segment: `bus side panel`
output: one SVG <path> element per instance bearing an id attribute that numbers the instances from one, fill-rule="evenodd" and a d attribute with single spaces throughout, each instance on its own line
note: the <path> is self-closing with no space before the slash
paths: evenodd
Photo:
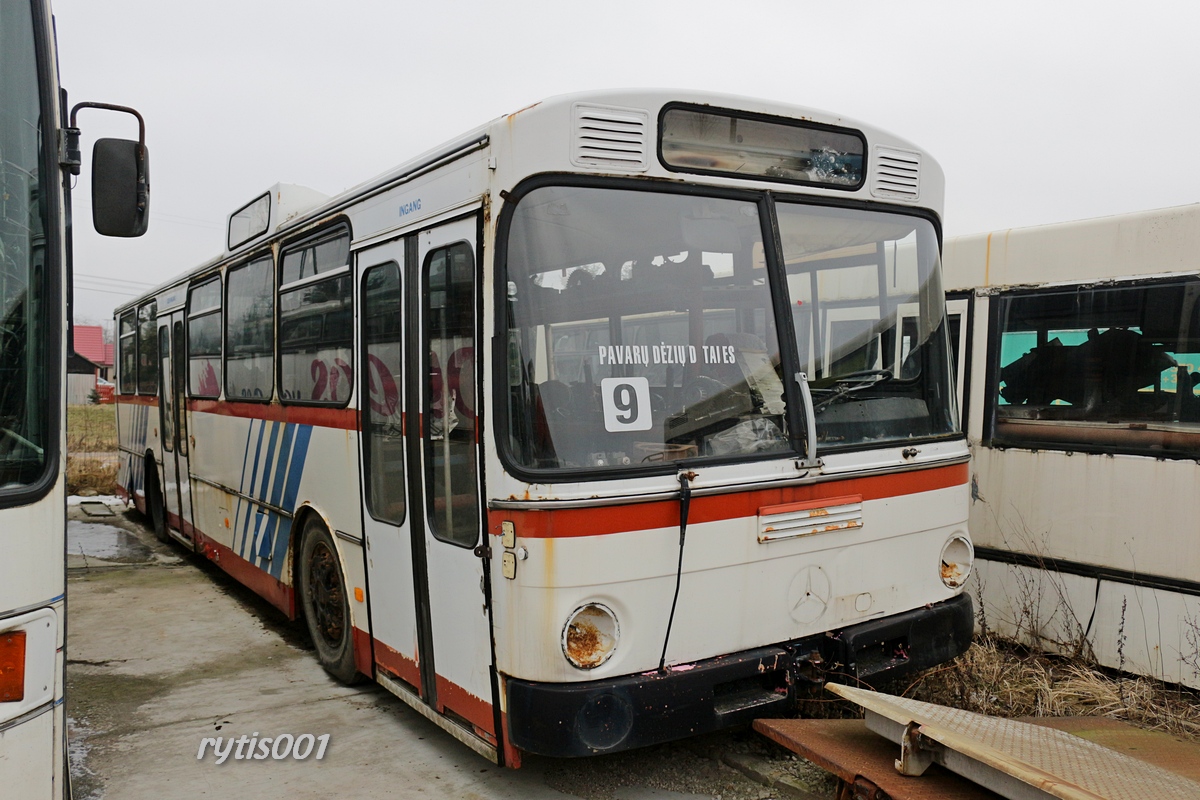
<path id="1" fill-rule="evenodd" d="M 971 505 L 971 527 L 977 546 L 1019 554 L 1040 560 L 1057 559 L 1084 566 L 1093 565 L 1128 574 L 1195 583 L 1200 547 L 1189 532 L 1200 515 L 1199 467 L 1195 461 L 1012 448 L 1003 450 L 977 445 L 973 467 L 978 490 Z M 980 560 L 981 571 L 972 587 L 989 628 L 1042 647 L 1074 649 L 1085 633 L 1101 665 L 1200 687 L 1194 664 L 1200 659 L 1197 630 L 1200 626 L 1200 598 L 1166 589 L 1138 586 L 1078 575 Z"/>
<path id="2" fill-rule="evenodd" d="M 19 542 L 20 557 L 14 557 L 17 552 L 7 552 L 0 559 L 0 609 L 10 610 L 29 607 L 34 604 L 50 603 L 64 594 L 64 575 L 61 567 L 52 569 L 28 569 L 27 564 L 62 564 L 65 548 L 65 530 L 63 520 L 65 489 L 61 475 L 55 488 L 39 501 L 31 504 L 4 510 L 3 527 L 0 531 L 0 544 L 13 548 L 13 542 Z M 5 627 L 0 620 L 0 631 Z M 0 714 L 0 723 L 5 718 Z"/>
<path id="3" fill-rule="evenodd" d="M 338 545 L 352 598 L 354 587 L 365 588 L 362 552 L 336 534 L 361 538 L 356 462 L 357 434 L 352 430 L 247 416 L 253 413 L 268 414 L 268 407 L 242 404 L 232 410 L 244 416 L 195 410 L 191 416 L 194 439 L 191 468 L 204 481 L 196 481 L 194 512 L 202 550 L 228 572 L 289 615 L 295 615 L 293 576 L 294 519 L 301 513 L 315 513 L 323 520 Z M 367 632 L 365 605 L 356 601 L 351 603 L 355 626 Z M 334 413 L 339 420 L 353 419 L 353 409 Z M 287 511 L 288 517 L 272 509 Z"/>
<path id="4" fill-rule="evenodd" d="M 684 558 L 684 571 L 666 662 L 680 664 L 792 640 L 940 602 L 960 593 L 941 581 L 941 549 L 951 537 L 967 530 L 962 512 L 967 501 L 966 466 L 959 466 L 962 482 L 944 488 L 863 502 L 862 526 L 760 543 L 758 516 L 743 516 L 704 522 L 705 514 L 720 514 L 721 506 L 746 502 L 738 494 L 693 500 Z M 516 548 L 524 548 L 528 558 L 517 562 L 515 581 L 495 577 L 497 669 L 511 676 L 534 681 L 584 681 L 656 669 L 663 645 L 675 582 L 679 534 L 677 523 L 662 527 L 652 504 L 619 508 L 587 510 L 593 521 L 603 514 L 623 514 L 654 529 L 597 535 L 527 536 L 523 532 L 555 525 L 546 518 L 560 512 L 491 513 L 488 530 L 498 534 L 501 520 L 516 521 Z M 607 605 L 617 616 L 620 634 L 614 655 L 601 666 L 586 671 L 570 667 L 562 652 L 561 635 L 571 611 L 590 601 Z M 663 512 L 677 519 L 678 503 L 666 503 Z"/>
<path id="5" fill-rule="evenodd" d="M 1195 520 L 1200 519 L 1200 465 L 1190 460 L 1159 460 L 1145 456 L 1068 453 L 1063 451 L 976 447 L 973 468 L 980 490 L 971 506 L 971 527 L 977 546 L 1109 567 L 1115 570 L 1196 582 L 1200 548 L 1194 535 L 1181 536 L 1182 530 L 1194 530 Z"/>
<path id="6" fill-rule="evenodd" d="M 55 754 L 61 750 L 61 729 L 57 730 L 55 723 L 61 717 L 60 708 L 8 729 L 0 729 L 0 785 L 5 786 L 5 796 L 33 800 L 51 800 L 62 796 L 62 787 L 55 785 Z"/>
<path id="7" fill-rule="evenodd" d="M 367 585 L 362 547 L 361 494 L 359 484 L 358 431 L 349 427 L 357 424 L 357 411 L 352 408 L 340 412 L 343 427 L 313 427 L 307 459 L 297 485 L 297 507 L 306 506 L 320 516 L 332 537 L 341 563 L 355 636 L 356 654 L 359 669 L 368 675 L 372 674 L 369 650 L 370 630 L 366 605 Z M 299 530 L 293 530 L 291 545 L 297 546 Z M 282 542 L 276 541 L 276 552 L 282 558 Z M 295 553 L 287 553 L 288 564 L 295 558 Z M 362 589 L 362 600 L 358 599 L 358 589 Z"/>

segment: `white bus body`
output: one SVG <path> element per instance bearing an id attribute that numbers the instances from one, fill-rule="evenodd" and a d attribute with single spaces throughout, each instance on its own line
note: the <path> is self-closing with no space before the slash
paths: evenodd
<path id="1" fill-rule="evenodd" d="M 971 586 L 986 626 L 1043 647 L 1093 653 L 1102 665 L 1200 688 L 1200 549 L 1193 534 L 1200 511 L 1200 400 L 1195 390 L 1200 378 L 1200 261 L 1200 204 L 1182 207 L 956 238 L 946 244 L 944 257 L 948 306 L 970 328 L 961 335 L 960 386 L 966 385 L 966 427 L 973 456 L 971 528 L 981 559 Z"/>
<path id="2" fill-rule="evenodd" d="M 710 730 L 791 706 L 803 681 L 833 671 L 872 681 L 951 658 L 968 646 L 973 613 L 961 586 L 973 556 L 966 533 L 967 449 L 957 426 L 937 259 L 943 177 L 934 159 L 889 134 L 820 112 L 734 97 L 635 91 L 554 98 L 500 119 L 333 199 L 281 185 L 231 215 L 227 252 L 116 312 L 119 341 L 118 415 L 123 456 L 119 483 L 162 533 L 212 559 L 289 615 L 305 614 L 324 667 L 342 680 L 371 676 L 488 758 L 517 767 L 522 752 L 571 756 L 615 751 Z"/>
<path id="3" fill-rule="evenodd" d="M 68 116 L 61 103 L 53 20 L 47 0 L 15 0 L 0 4 L 0 554 L 0 763 L 0 788 L 6 798 L 61 798 L 71 796 L 66 764 L 66 728 L 64 703 L 66 526 L 65 467 L 65 387 L 71 270 L 70 176 L 80 174 L 79 131 L 75 126 L 75 111 L 86 106 L 137 113 L 128 108 L 83 102 Z M 100 234 L 127 237 L 144 234 L 148 217 L 147 157 L 143 129 L 141 142 L 99 139 L 92 152 L 94 224 Z"/>
<path id="4" fill-rule="evenodd" d="M 66 318 L 63 196 L 56 145 L 61 121 L 51 18 L 47 2 L 13 2 L 0 5 L 0 196 L 5 197 L 0 222 L 0 553 L 0 755 L 0 794 L 24 798 L 61 798 L 66 796 L 64 691 L 65 575 L 64 403 Z"/>

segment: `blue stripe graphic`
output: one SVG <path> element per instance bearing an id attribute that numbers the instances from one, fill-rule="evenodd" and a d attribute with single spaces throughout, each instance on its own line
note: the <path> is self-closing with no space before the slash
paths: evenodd
<path id="1" fill-rule="evenodd" d="M 254 497 L 254 486 L 258 471 L 258 467 L 262 446 L 262 442 L 265 430 L 265 421 L 260 421 L 258 437 L 252 470 L 250 474 L 251 482 L 248 488 L 244 484 L 239 487 L 243 494 Z M 242 534 L 241 542 L 235 550 L 244 558 L 245 554 L 244 550 L 248 535 L 249 524 L 251 513 L 257 508 L 239 498 L 239 514 L 245 506 L 245 516 L 241 524 Z M 255 422 L 251 421 L 252 428 Z"/>
<path id="2" fill-rule="evenodd" d="M 295 434 L 295 441 L 287 476 L 287 481 L 282 500 L 282 507 L 289 512 L 294 512 L 300 483 L 306 461 L 312 429 L 310 425 L 298 425 Z M 274 578 L 282 580 L 282 571 L 290 537 L 291 519 L 282 519 L 280 523 L 280 529 L 275 541 L 269 571 Z"/>
<path id="3" fill-rule="evenodd" d="M 276 454 L 276 448 L 279 438 L 280 423 L 272 421 L 268 448 L 263 468 L 262 477 L 257 493 L 251 491 L 250 496 L 266 502 L 269 479 Z M 270 514 L 260 507 L 256 511 L 255 530 L 248 552 L 243 552 L 242 556 L 253 563 L 264 516 L 269 518 Z"/>
<path id="4" fill-rule="evenodd" d="M 275 466 L 275 474 L 272 484 L 270 502 L 273 506 L 279 507 L 286 474 L 290 461 L 293 431 L 298 426 L 285 424 L 282 442 L 280 448 L 280 455 Z M 258 558 L 267 559 L 271 558 L 275 533 L 278 526 L 279 518 L 277 514 L 272 513 L 266 526 L 262 539 L 258 542 L 254 552 Z"/>

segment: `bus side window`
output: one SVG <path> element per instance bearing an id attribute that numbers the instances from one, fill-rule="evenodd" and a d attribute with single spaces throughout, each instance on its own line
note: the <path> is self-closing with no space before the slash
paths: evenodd
<path id="1" fill-rule="evenodd" d="M 222 373 L 221 354 L 221 335 L 222 307 L 221 280 L 219 276 L 193 287 L 190 292 L 188 303 L 187 350 L 189 394 L 193 397 L 204 398 L 217 398 L 220 394 Z"/>
<path id="2" fill-rule="evenodd" d="M 352 280 L 349 271 L 349 231 L 339 228 L 331 234 L 326 232 L 291 247 L 282 253 L 279 301 L 280 396 L 285 403 L 345 406 L 349 401 L 353 384 L 351 349 L 353 336 Z"/>
<path id="3" fill-rule="evenodd" d="M 225 389 L 227 400 L 252 400 L 267 401 L 271 399 L 274 380 L 274 273 L 272 256 L 266 255 L 229 271 L 227 281 L 227 309 L 225 333 Z"/>
<path id="4" fill-rule="evenodd" d="M 400 313 L 401 303 L 399 267 L 394 261 L 370 268 L 363 277 L 362 314 L 364 355 L 360 361 L 364 376 L 361 383 L 362 394 L 363 440 L 367 510 L 377 520 L 395 525 L 402 524 L 406 514 L 406 495 L 403 403 L 403 345 Z"/>
<path id="5" fill-rule="evenodd" d="M 138 307 L 138 324 L 136 336 L 137 350 L 137 388 L 140 395 L 155 395 L 158 389 L 159 353 L 156 308 L 156 301 Z"/>
<path id="6" fill-rule="evenodd" d="M 433 250 L 427 257 L 424 265 L 427 288 L 424 298 L 424 348 L 428 358 L 425 391 L 425 465 L 429 515 L 433 535 L 438 539 L 463 546 L 473 546 L 478 538 L 479 514 L 474 410 L 477 406 L 473 377 L 461 375 L 462 369 L 472 369 L 475 343 L 474 298 L 474 260 L 470 247 L 464 242 Z M 460 370 L 454 381 L 450 379 L 449 368 L 452 364 Z"/>
<path id="7" fill-rule="evenodd" d="M 119 392 L 124 395 L 132 395 L 136 393 L 137 383 L 136 367 L 137 363 L 137 351 L 136 340 L 137 328 L 134 310 L 130 310 L 121 316 L 119 322 L 119 377 Z"/>

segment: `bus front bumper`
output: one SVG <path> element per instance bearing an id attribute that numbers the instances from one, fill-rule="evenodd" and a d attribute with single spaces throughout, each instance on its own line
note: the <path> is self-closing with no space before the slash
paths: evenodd
<path id="1" fill-rule="evenodd" d="M 942 603 L 790 642 L 640 674 L 584 683 L 542 683 L 511 679 L 506 680 L 508 734 L 513 745 L 520 750 L 545 756 L 573 757 L 621 751 L 687 737 L 747 723 L 756 718 L 793 713 L 799 699 L 826 680 L 875 684 L 948 661 L 965 651 L 971 643 L 974 619 L 971 599 L 965 593 Z"/>

